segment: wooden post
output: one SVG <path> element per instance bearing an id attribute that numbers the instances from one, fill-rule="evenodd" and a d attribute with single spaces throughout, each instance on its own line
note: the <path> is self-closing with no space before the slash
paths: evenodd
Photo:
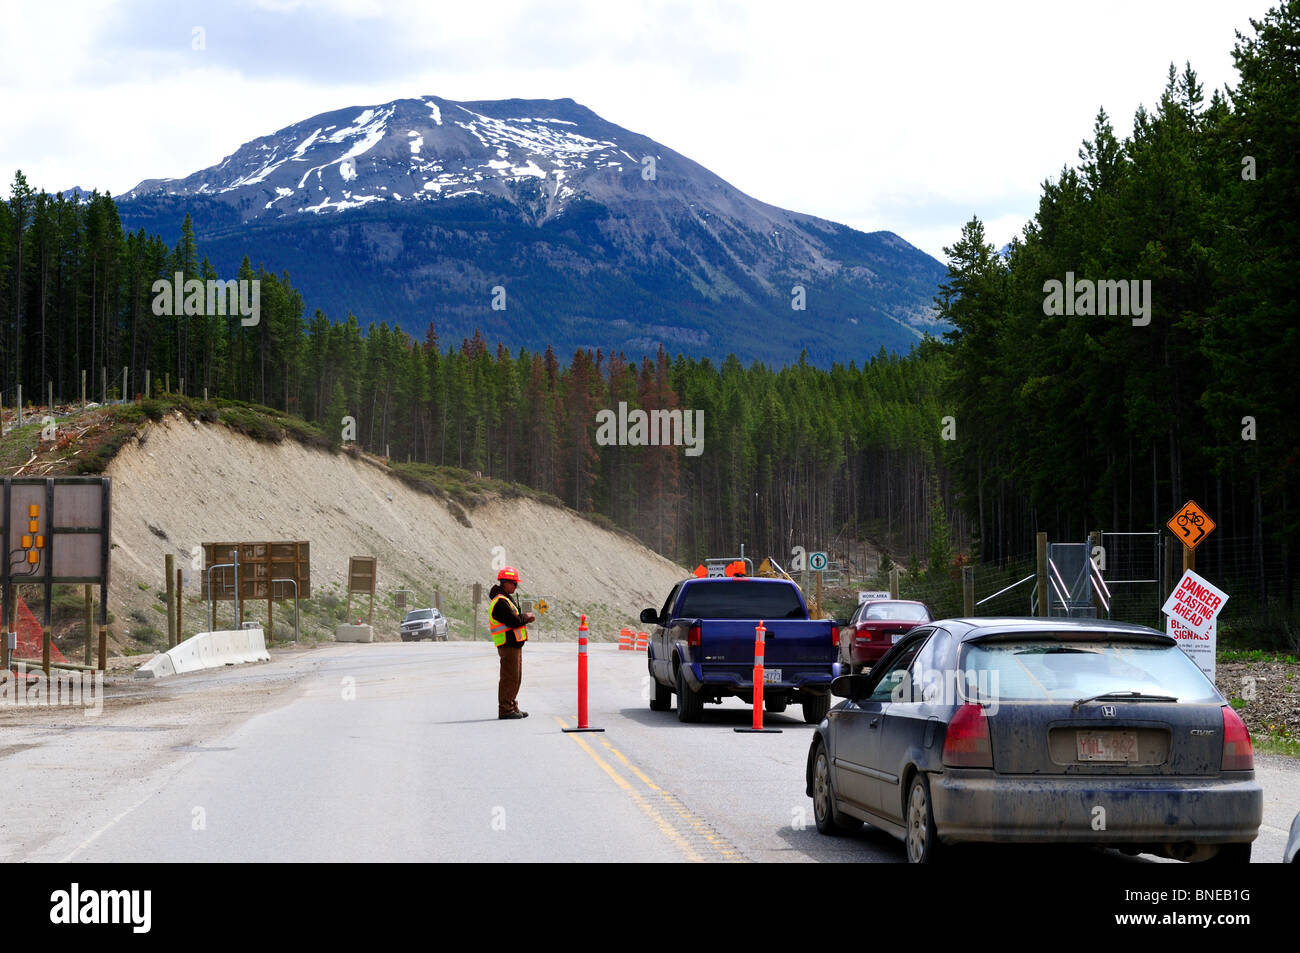
<path id="1" fill-rule="evenodd" d="M 92 665 L 93 619 L 93 599 L 91 585 L 87 583 L 84 587 L 84 630 L 85 634 L 84 663 L 87 667 Z"/>
<path id="2" fill-rule="evenodd" d="M 1184 572 L 1195 569 L 1195 550 L 1185 545 L 1183 547 L 1183 558 L 1182 563 Z"/>
<path id="3" fill-rule="evenodd" d="M 9 633 L 11 630 L 7 616 L 0 618 L 0 670 L 6 670 L 11 666 L 11 661 L 9 647 Z M 9 587 L 9 594 L 8 603 L 12 604 L 13 596 L 12 587 Z M 4 615 L 1 611 L 0 615 Z"/>
<path id="4" fill-rule="evenodd" d="M 169 648 L 175 647 L 177 643 L 174 607 L 174 555 L 168 552 L 165 556 L 165 580 L 167 615 L 168 641 Z"/>
<path id="5" fill-rule="evenodd" d="M 1047 533 L 1039 532 L 1036 538 L 1038 616 L 1047 618 L 1050 614 L 1048 583 Z"/>
<path id="6" fill-rule="evenodd" d="M 268 647 L 273 640 L 273 600 L 271 595 L 273 584 L 268 581 L 267 613 L 266 640 Z"/>
<path id="7" fill-rule="evenodd" d="M 892 599 L 898 599 L 900 588 L 900 571 L 899 566 L 895 565 L 890 568 L 890 593 Z"/>
<path id="8" fill-rule="evenodd" d="M 183 570 L 178 568 L 176 571 L 176 584 L 175 588 L 176 592 L 175 600 L 176 608 L 176 622 L 177 644 L 183 640 Z"/>
<path id="9" fill-rule="evenodd" d="M 1092 602 L 1098 618 L 1101 618 L 1106 611 L 1103 601 L 1102 593 L 1092 577 L 1093 570 L 1089 568 L 1089 579 Z M 1092 551 L 1102 545 L 1102 531 L 1095 531 L 1089 534 L 1089 544 L 1088 559 L 1092 561 Z M 1100 575 L 1099 567 L 1096 574 Z"/>
<path id="10" fill-rule="evenodd" d="M 101 672 L 106 671 L 107 635 L 107 627 L 101 625 L 99 631 L 99 642 L 98 651 L 99 655 L 98 668 Z"/>
<path id="11" fill-rule="evenodd" d="M 973 617 L 975 613 L 974 584 L 974 566 L 968 565 L 962 567 L 963 599 L 963 612 L 966 617 Z"/>
<path id="12" fill-rule="evenodd" d="M 823 573 L 819 571 L 816 575 L 816 601 L 817 617 L 821 618 L 823 614 L 822 609 L 823 587 Z"/>
<path id="13" fill-rule="evenodd" d="M 49 628 L 44 628 L 42 635 L 42 669 L 47 680 L 50 674 L 51 638 L 51 633 Z"/>

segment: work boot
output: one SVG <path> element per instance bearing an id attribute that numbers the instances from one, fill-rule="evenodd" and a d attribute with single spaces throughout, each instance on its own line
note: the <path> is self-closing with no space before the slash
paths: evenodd
<path id="1" fill-rule="evenodd" d="M 499 720 L 508 720 L 521 719 L 527 717 L 526 713 L 522 713 L 518 711 L 509 711 L 511 712 L 503 713 L 498 715 Z"/>

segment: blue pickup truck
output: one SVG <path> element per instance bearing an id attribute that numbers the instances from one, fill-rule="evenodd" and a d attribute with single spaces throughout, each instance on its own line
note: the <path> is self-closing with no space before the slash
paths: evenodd
<path id="1" fill-rule="evenodd" d="M 705 701 L 720 703 L 724 697 L 736 696 L 752 704 L 755 627 L 761 619 L 765 625 L 764 707 L 767 712 L 782 712 L 790 701 L 801 704 L 805 722 L 817 725 L 826 715 L 830 702 L 829 688 L 838 654 L 838 628 L 833 620 L 811 620 L 800 589 L 785 578 L 690 578 L 675 585 L 661 609 L 646 608 L 639 617 L 643 623 L 655 626 L 648 650 L 649 673 L 652 681 L 651 710 L 668 711 L 675 692 L 680 722 L 699 722 Z"/>

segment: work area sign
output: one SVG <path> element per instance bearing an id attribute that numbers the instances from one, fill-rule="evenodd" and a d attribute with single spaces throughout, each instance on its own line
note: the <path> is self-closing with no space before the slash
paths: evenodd
<path id="1" fill-rule="evenodd" d="M 1212 622 L 1204 634 L 1198 633 L 1171 616 L 1166 616 L 1166 633 L 1175 639 L 1179 647 L 1190 657 L 1213 683 L 1215 676 L 1215 669 L 1217 645 L 1216 628 Z"/>

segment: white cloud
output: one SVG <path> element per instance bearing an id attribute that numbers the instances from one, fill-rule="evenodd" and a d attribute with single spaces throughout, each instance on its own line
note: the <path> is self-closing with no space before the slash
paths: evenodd
<path id="1" fill-rule="evenodd" d="M 1078 6 L 866 3 L 606 3 L 590 0 L 548 4 L 498 0 L 487 19 L 480 4 L 262 1 L 214 13 L 198 3 L 138 0 L 114 4 L 18 4 L 0 38 L 0 92 L 10 133 L 0 143 L 0 177 L 21 166 L 32 183 L 52 190 L 77 184 L 123 192 L 145 178 L 182 176 L 219 161 L 244 142 L 323 111 L 433 93 L 451 99 L 574 98 L 609 120 L 678 150 L 762 201 L 870 229 L 888 228 L 937 257 L 973 212 L 988 222 L 990 237 L 1003 244 L 1035 210 L 1039 183 L 1073 162 L 1100 105 L 1124 136 L 1136 106 L 1157 101 L 1169 62 L 1191 61 L 1209 91 L 1231 81 L 1232 33 L 1269 9 L 1269 0 L 1230 5 L 1199 0 Z M 207 48 L 192 50 L 192 26 L 204 26 Z"/>

